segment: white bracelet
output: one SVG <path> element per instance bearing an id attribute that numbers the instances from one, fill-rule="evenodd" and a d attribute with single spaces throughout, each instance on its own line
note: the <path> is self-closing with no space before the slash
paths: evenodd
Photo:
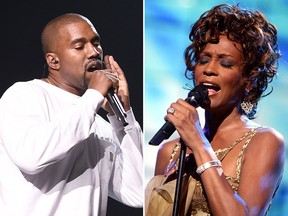
<path id="1" fill-rule="evenodd" d="M 222 167 L 222 165 L 220 161 L 218 160 L 211 160 L 213 161 L 209 161 L 205 163 L 198 167 L 196 171 L 198 175 L 199 173 L 199 175 L 201 174 L 207 169 L 213 167 Z"/>

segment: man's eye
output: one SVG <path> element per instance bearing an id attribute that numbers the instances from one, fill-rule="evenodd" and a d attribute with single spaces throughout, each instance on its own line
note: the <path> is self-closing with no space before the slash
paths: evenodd
<path id="1" fill-rule="evenodd" d="M 85 47 L 81 45 L 82 46 L 75 46 L 75 49 L 77 50 L 81 50 Z"/>

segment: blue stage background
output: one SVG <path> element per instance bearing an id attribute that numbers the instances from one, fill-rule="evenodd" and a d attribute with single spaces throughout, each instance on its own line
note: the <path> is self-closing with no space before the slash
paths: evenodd
<path id="1" fill-rule="evenodd" d="M 203 12 L 218 4 L 225 3 L 234 5 L 238 3 L 240 7 L 257 9 L 263 12 L 270 22 L 274 23 L 277 27 L 279 32 L 279 45 L 282 53 L 282 57 L 279 63 L 279 68 L 278 75 L 272 84 L 274 89 L 272 94 L 260 101 L 258 116 L 255 120 L 261 124 L 273 127 L 283 134 L 287 142 L 288 138 L 287 119 L 288 101 L 286 96 L 288 88 L 288 41 L 287 37 L 288 29 L 288 18 L 287 13 L 288 9 L 288 5 L 285 0 L 270 1 L 268 0 L 240 0 L 236 1 L 206 0 L 146 0 L 145 3 L 144 54 L 144 85 L 145 89 L 144 98 L 144 116 L 145 148 L 145 184 L 152 178 L 158 146 L 152 146 L 147 143 L 163 124 L 164 120 L 163 118 L 170 103 L 181 97 L 186 98 L 188 91 L 182 88 L 191 81 L 184 78 L 184 73 L 185 67 L 183 57 L 184 50 L 189 42 L 188 35 L 190 30 L 191 24 L 195 22 Z M 288 189 L 287 166 L 286 166 L 282 182 L 277 194 L 273 201 L 269 216 L 287 215 L 288 209 Z M 203 122 L 203 110 L 199 109 L 201 120 Z M 288 149 L 286 146 L 286 159 L 288 156 L 287 151 Z M 255 169 L 257 169 L 257 161 L 255 161 Z M 171 139 L 178 135 L 174 133 Z"/>

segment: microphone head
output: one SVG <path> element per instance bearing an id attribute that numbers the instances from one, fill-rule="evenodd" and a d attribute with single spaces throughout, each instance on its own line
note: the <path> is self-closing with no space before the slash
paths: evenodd
<path id="1" fill-rule="evenodd" d="M 210 100 L 208 96 L 208 90 L 206 86 L 202 85 L 198 85 L 188 93 L 188 97 L 186 99 L 187 102 L 193 106 L 196 107 L 201 106 L 199 107 L 205 108 L 209 107 L 210 103 Z"/>

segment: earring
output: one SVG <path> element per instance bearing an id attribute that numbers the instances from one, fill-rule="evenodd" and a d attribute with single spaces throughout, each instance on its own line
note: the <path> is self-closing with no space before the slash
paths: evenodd
<path id="1" fill-rule="evenodd" d="M 240 105 L 242 109 L 245 113 L 247 116 L 251 113 L 252 110 L 254 105 L 250 102 L 249 101 L 245 101 L 243 100 Z"/>

